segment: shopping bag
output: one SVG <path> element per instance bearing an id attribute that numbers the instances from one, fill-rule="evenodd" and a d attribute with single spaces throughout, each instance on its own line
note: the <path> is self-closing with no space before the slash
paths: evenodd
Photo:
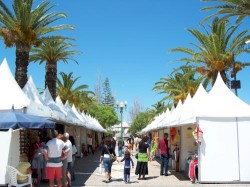
<path id="1" fill-rule="evenodd" d="M 100 163 L 99 166 L 99 173 L 102 174 L 102 163 Z"/>

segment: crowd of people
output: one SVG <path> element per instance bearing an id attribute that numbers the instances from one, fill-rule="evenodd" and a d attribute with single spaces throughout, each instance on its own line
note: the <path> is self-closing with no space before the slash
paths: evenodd
<path id="1" fill-rule="evenodd" d="M 28 157 L 26 153 L 20 154 L 20 161 L 18 167 L 17 165 L 17 170 L 23 174 L 32 174 L 33 183 L 34 185 L 39 184 L 43 180 L 49 180 L 49 187 L 54 187 L 54 181 L 56 181 L 58 187 L 71 187 L 71 181 L 76 179 L 75 178 L 74 163 L 77 150 L 75 145 L 75 141 L 73 136 L 71 136 L 66 132 L 63 134 L 58 133 L 58 131 L 54 130 L 50 138 L 47 139 L 47 142 L 41 142 L 39 136 L 36 137 L 33 147 L 31 162 L 28 161 Z M 17 178 L 19 184 L 27 182 L 27 177 L 23 177 L 18 174 Z"/>
<path id="2" fill-rule="evenodd" d="M 168 174 L 169 150 L 168 133 L 164 133 L 164 137 L 159 139 L 157 136 L 153 138 L 149 135 L 142 135 L 134 138 L 131 136 L 125 141 L 121 139 L 110 138 L 108 137 L 104 139 L 101 148 L 100 164 L 103 164 L 105 173 L 105 183 L 109 183 L 112 179 L 112 166 L 114 161 L 124 162 L 124 183 L 130 183 L 130 177 L 131 167 L 134 167 L 134 163 L 130 155 L 136 154 L 137 161 L 136 163 L 135 174 L 138 175 L 138 180 L 146 180 L 146 175 L 149 175 L 148 166 L 148 162 L 153 160 L 156 156 L 160 156 L 161 162 L 159 175 L 163 175 L 167 176 Z M 58 187 L 71 187 L 71 181 L 75 180 L 74 164 L 77 151 L 75 144 L 74 138 L 67 133 L 61 134 L 55 130 L 52 134 L 51 139 L 46 142 L 41 143 L 39 137 L 36 137 L 36 140 L 33 146 L 34 152 L 31 164 L 28 162 L 28 158 L 26 154 L 20 156 L 20 163 L 17 168 L 20 171 L 25 174 L 32 173 L 33 180 L 34 184 L 39 184 L 43 178 L 48 179 L 50 187 L 54 187 L 54 182 L 56 181 Z M 92 145 L 92 137 L 88 133 L 87 138 L 87 152 L 94 154 L 94 151 Z M 24 183 L 26 179 L 19 176 L 17 180 L 21 183 Z M 118 159 L 116 155 L 116 145 L 118 145 Z"/>
<path id="3" fill-rule="evenodd" d="M 132 159 L 131 160 L 131 155 L 136 154 L 137 161 L 135 170 L 135 174 L 138 175 L 138 180 L 146 180 L 146 176 L 149 173 L 148 168 L 148 162 L 153 160 L 156 156 L 160 156 L 161 161 L 160 166 L 160 170 L 159 174 L 162 175 L 168 176 L 169 152 L 168 133 L 164 133 L 164 137 L 162 138 L 156 137 L 152 138 L 151 135 L 143 135 L 134 138 L 130 137 L 125 141 L 121 139 L 118 139 L 118 157 L 124 157 L 120 160 L 116 158 L 115 148 L 115 144 L 111 142 L 117 142 L 112 138 L 105 138 L 104 145 L 101 152 L 100 162 L 104 165 L 105 177 L 104 183 L 109 183 L 112 178 L 111 174 L 112 170 L 112 165 L 114 161 L 123 162 L 124 160 L 124 182 L 129 184 L 130 180 L 130 172 L 131 166 L 134 167 L 134 163 Z M 115 157 L 115 159 L 112 158 Z"/>

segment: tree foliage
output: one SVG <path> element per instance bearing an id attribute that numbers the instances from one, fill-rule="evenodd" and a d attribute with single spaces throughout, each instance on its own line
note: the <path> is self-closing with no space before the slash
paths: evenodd
<path id="1" fill-rule="evenodd" d="M 102 104 L 105 105 L 111 106 L 114 107 L 115 101 L 114 103 L 114 98 L 111 91 L 109 80 L 107 77 L 104 82 L 103 91 Z"/>
<path id="2" fill-rule="evenodd" d="M 89 107 L 87 111 L 92 117 L 96 118 L 103 127 L 103 128 L 107 129 L 114 125 L 118 122 L 118 118 L 116 113 L 113 107 L 105 105 L 93 105 Z"/>
<path id="3" fill-rule="evenodd" d="M 144 111 L 146 112 L 142 112 L 137 115 L 135 119 L 132 123 L 130 128 L 130 132 L 134 135 L 138 132 L 139 132 L 149 124 L 152 119 L 153 118 L 149 115 L 149 111 Z"/>
<path id="4" fill-rule="evenodd" d="M 191 43 L 193 48 L 182 47 L 178 47 L 170 50 L 170 52 L 181 52 L 187 55 L 187 57 L 182 57 L 176 61 L 186 62 L 186 65 L 190 65 L 197 69 L 196 71 L 205 76 L 212 81 L 212 85 L 215 82 L 218 72 L 220 72 L 223 80 L 227 85 L 229 82 L 229 75 L 235 67 L 236 73 L 250 64 L 236 61 L 234 59 L 243 53 L 249 53 L 249 48 L 244 44 L 249 38 L 248 31 L 244 30 L 238 33 L 236 32 L 240 25 L 232 26 L 227 20 L 223 21 L 219 21 L 216 17 L 209 26 L 210 31 L 204 27 L 204 32 L 194 29 L 187 29 L 194 37 L 198 42 L 198 44 Z"/>
<path id="5" fill-rule="evenodd" d="M 226 20 L 230 18 L 231 17 L 236 17 L 236 21 L 237 23 L 241 22 L 245 18 L 250 16 L 250 0 L 202 0 L 202 2 L 216 2 L 220 3 L 220 4 L 213 6 L 206 7 L 201 10 L 204 11 L 214 11 L 216 12 L 211 15 L 210 15 L 204 19 L 202 23 L 206 22 L 209 19 L 213 17 L 219 16 L 223 16 L 221 18 L 221 20 Z"/>
<path id="6" fill-rule="evenodd" d="M 57 97 L 56 93 L 57 73 L 57 63 L 61 61 L 61 62 L 68 63 L 69 60 L 73 61 L 77 63 L 77 61 L 72 57 L 76 54 L 80 54 L 80 52 L 76 50 L 72 50 L 72 44 L 67 42 L 63 39 L 60 39 L 56 40 L 46 41 L 38 48 L 32 48 L 30 58 L 30 62 L 37 62 L 41 63 L 45 62 L 46 64 L 45 69 L 46 67 L 45 84 L 45 89 L 47 86 L 54 100 Z"/>
<path id="7" fill-rule="evenodd" d="M 154 91 L 158 91 L 159 93 L 167 96 L 163 97 L 162 101 L 169 101 L 170 106 L 171 105 L 173 104 L 177 104 L 179 100 L 180 100 L 184 101 L 189 93 L 192 97 L 193 96 L 201 83 L 203 82 L 204 78 L 203 76 L 196 76 L 196 70 L 191 67 L 185 66 L 181 67 L 177 70 L 173 71 L 168 77 L 161 78 L 161 80 L 160 81 L 155 83 L 155 85 L 153 89 Z M 156 113 L 156 115 L 162 112 L 169 106 L 164 107 L 164 103 L 162 107 L 161 103 L 158 103 L 155 107 L 158 111 L 158 113 Z M 206 87 L 206 84 L 203 86 Z"/>
<path id="8" fill-rule="evenodd" d="M 84 104 L 88 103 L 89 106 L 89 102 L 93 102 L 95 101 L 91 99 L 94 97 L 94 93 L 92 91 L 86 90 L 88 89 L 88 85 L 84 84 L 77 86 L 76 85 L 76 84 L 80 77 L 74 78 L 73 76 L 73 72 L 67 74 L 63 72 L 60 72 L 61 78 L 63 79 L 57 79 L 58 86 L 57 89 L 58 94 L 60 97 L 63 103 L 64 103 L 68 100 L 70 104 L 76 104 L 74 105 L 80 109 L 80 110 L 84 110 L 86 108 L 83 108 Z"/>
<path id="9" fill-rule="evenodd" d="M 50 5 L 50 1 L 43 1 L 33 10 L 34 0 L 13 0 L 12 9 L 10 9 L 6 6 L 2 0 L 0 0 L 0 21 L 1 25 L 0 30 L 0 35 L 3 37 L 6 47 L 16 47 L 16 63 L 15 78 L 20 87 L 23 88 L 27 81 L 27 74 L 29 62 L 29 54 L 32 46 L 39 47 L 41 43 L 49 38 L 58 38 L 62 37 L 54 35 L 55 36 L 47 35 L 57 31 L 67 29 L 73 29 L 74 27 L 70 25 L 65 25 L 63 24 L 50 26 L 57 21 L 66 17 L 66 14 L 61 12 L 50 12 L 56 5 Z"/>

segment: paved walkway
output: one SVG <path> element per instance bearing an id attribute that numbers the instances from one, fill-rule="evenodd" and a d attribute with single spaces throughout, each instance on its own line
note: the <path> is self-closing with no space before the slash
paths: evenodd
<path id="1" fill-rule="evenodd" d="M 72 182 L 72 187 L 91 186 L 154 186 L 152 187 L 161 186 L 180 186 L 184 187 L 189 186 L 219 186 L 250 186 L 249 184 L 230 184 L 232 185 L 226 184 L 192 184 L 186 176 L 181 172 L 175 172 L 170 170 L 171 175 L 167 176 L 159 176 L 160 166 L 158 161 L 153 161 L 148 163 L 149 169 L 149 175 L 146 176 L 147 180 L 137 180 L 138 177 L 135 174 L 135 166 L 131 171 L 131 183 L 126 185 L 123 181 L 123 163 L 114 162 L 112 169 L 112 179 L 110 183 L 103 183 L 104 177 L 104 171 L 100 175 L 99 168 L 99 164 L 100 152 L 96 152 L 94 155 L 90 155 L 82 158 L 77 158 L 75 165 L 76 175 L 76 180 Z M 37 187 L 47 187 L 49 183 L 43 183 Z M 136 167 L 136 158 L 132 157 L 134 162 Z M 119 161 L 122 159 L 118 157 Z M 102 171 L 104 170 L 102 167 Z"/>

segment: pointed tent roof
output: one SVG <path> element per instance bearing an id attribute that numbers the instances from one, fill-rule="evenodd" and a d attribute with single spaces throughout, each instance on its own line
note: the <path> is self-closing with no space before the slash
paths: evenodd
<path id="1" fill-rule="evenodd" d="M 250 106 L 235 95 L 226 85 L 222 79 L 220 73 L 218 73 L 216 81 L 213 86 L 206 99 L 197 107 L 196 114 L 199 117 L 250 117 Z"/>
<path id="2" fill-rule="evenodd" d="M 26 106 L 29 105 L 30 101 L 24 93 L 20 87 L 17 83 L 12 74 L 7 63 L 7 61 L 5 58 L 0 66 L 0 85 L 1 89 L 0 96 L 0 101 L 1 105 L 0 106 L 0 110 L 10 110 L 13 105 L 15 109 L 21 109 Z"/>
<path id="3" fill-rule="evenodd" d="M 30 75 L 29 79 L 25 85 L 23 89 L 23 91 L 30 100 L 30 104 L 27 106 L 27 110 L 26 113 L 39 116 L 44 117 L 50 118 L 52 115 L 52 111 L 45 103 L 42 99 L 40 94 L 39 94 L 35 85 L 33 81 L 31 76 Z"/>
<path id="4" fill-rule="evenodd" d="M 66 117 L 64 113 L 65 112 L 60 109 L 60 108 L 55 102 L 52 97 L 48 89 L 49 88 L 46 88 L 43 93 L 42 98 L 45 103 L 51 108 L 53 112 L 52 113 L 52 117 L 55 119 L 59 120 L 63 122 L 67 122 Z"/>
<path id="5" fill-rule="evenodd" d="M 30 76 L 28 80 L 23 89 L 23 91 L 27 96 L 29 99 L 37 103 L 42 105 L 46 105 L 41 96 L 38 92 L 36 87 L 33 81 L 32 76 Z"/>
<path id="6" fill-rule="evenodd" d="M 158 129 L 162 128 L 162 127 L 164 120 L 168 118 L 168 117 L 171 113 L 171 112 L 168 107 L 167 109 L 163 114 L 161 121 L 158 122 L 160 123 L 158 123 L 156 128 Z"/>
<path id="7" fill-rule="evenodd" d="M 83 115 L 79 114 L 74 104 L 73 105 L 71 108 L 72 111 L 75 115 L 81 122 L 82 126 L 86 127 L 87 129 L 88 127 L 87 128 L 87 123 L 86 120 L 81 116 Z"/>
<path id="8" fill-rule="evenodd" d="M 180 120 L 180 124 L 191 124 L 196 122 L 196 111 L 197 105 L 198 105 L 203 102 L 204 99 L 205 101 L 208 95 L 208 94 L 204 88 L 202 84 L 200 84 L 196 92 L 193 97 L 190 101 L 186 103 L 186 101 L 184 104 L 181 112 L 182 114 Z"/>
<path id="9" fill-rule="evenodd" d="M 67 118 L 67 122 L 71 124 L 75 124 L 75 118 L 70 114 L 72 113 L 68 113 L 66 108 L 63 103 L 59 95 L 58 97 L 57 95 L 56 100 L 55 102 L 58 107 L 62 110 L 66 117 Z"/>
<path id="10" fill-rule="evenodd" d="M 64 105 L 65 108 L 69 116 L 70 115 L 71 115 L 75 124 L 77 125 L 81 125 L 82 127 L 83 123 L 82 122 L 74 112 L 73 112 L 71 107 L 68 101 L 68 99 Z"/>
<path id="11" fill-rule="evenodd" d="M 183 107 L 183 105 L 181 100 L 179 100 L 175 109 L 171 114 L 169 119 L 168 120 L 167 126 L 172 126 L 179 125 L 181 113 L 181 111 Z"/>

